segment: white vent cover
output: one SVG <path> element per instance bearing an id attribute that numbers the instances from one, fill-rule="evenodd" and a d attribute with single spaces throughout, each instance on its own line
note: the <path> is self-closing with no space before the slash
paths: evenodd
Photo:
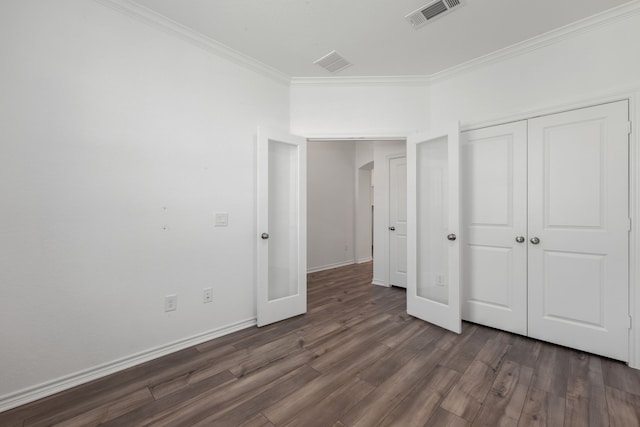
<path id="1" fill-rule="evenodd" d="M 423 26 L 427 23 L 446 14 L 456 7 L 461 5 L 460 0 L 437 0 L 430 3 L 409 14 L 404 18 L 416 29 L 417 29 Z"/>
<path id="2" fill-rule="evenodd" d="M 334 73 L 344 69 L 352 65 L 352 64 L 335 51 L 333 51 L 328 54 L 317 60 L 314 63 L 324 68 L 330 72 Z"/>

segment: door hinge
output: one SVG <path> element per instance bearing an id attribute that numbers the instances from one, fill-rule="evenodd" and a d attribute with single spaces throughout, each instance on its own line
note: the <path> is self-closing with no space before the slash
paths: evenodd
<path id="1" fill-rule="evenodd" d="M 631 134 L 632 132 L 632 122 L 630 121 L 628 121 L 628 134 Z"/>
<path id="2" fill-rule="evenodd" d="M 631 218 L 628 218 L 628 231 L 631 231 L 632 229 L 632 222 Z"/>
<path id="3" fill-rule="evenodd" d="M 629 320 L 629 329 L 632 329 L 633 327 L 632 316 L 630 315 L 628 316 Z"/>

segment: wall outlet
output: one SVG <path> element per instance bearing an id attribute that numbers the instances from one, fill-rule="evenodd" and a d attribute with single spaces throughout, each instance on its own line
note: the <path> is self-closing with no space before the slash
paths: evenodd
<path id="1" fill-rule="evenodd" d="M 174 311 L 177 309 L 177 295 L 169 295 L 165 296 L 165 312 Z"/>
<path id="2" fill-rule="evenodd" d="M 212 302 L 213 298 L 213 292 L 212 288 L 207 288 L 203 289 L 203 303 L 208 303 Z"/>
<path id="3" fill-rule="evenodd" d="M 215 227 L 227 227 L 228 225 L 228 213 L 224 212 L 216 212 L 215 215 Z"/>
<path id="4" fill-rule="evenodd" d="M 444 276 L 440 274 L 436 274 L 435 279 L 436 279 L 435 282 L 436 286 L 444 286 Z"/>

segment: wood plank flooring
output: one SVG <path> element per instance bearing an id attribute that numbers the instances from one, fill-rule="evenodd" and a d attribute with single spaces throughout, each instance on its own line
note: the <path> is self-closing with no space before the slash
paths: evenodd
<path id="1" fill-rule="evenodd" d="M 371 286 L 371 263 L 310 274 L 308 282 L 308 314 L 265 327 L 246 329 L 1 414 L 0 426 L 238 426 L 368 426 L 640 426 L 640 373 L 618 362 L 465 322 L 461 336 L 407 316 L 404 289 Z"/>

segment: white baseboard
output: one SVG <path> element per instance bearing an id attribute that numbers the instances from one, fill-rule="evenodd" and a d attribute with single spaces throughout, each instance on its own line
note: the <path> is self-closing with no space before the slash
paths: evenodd
<path id="1" fill-rule="evenodd" d="M 391 287 L 388 284 L 384 283 L 384 281 L 379 280 L 375 278 L 372 280 L 372 284 L 374 285 L 386 287 Z"/>
<path id="2" fill-rule="evenodd" d="M 155 359 L 204 342 L 256 325 L 256 319 L 252 318 L 186 338 L 158 347 L 138 353 L 82 371 L 18 391 L 0 397 L 0 413 L 37 400 L 71 388 Z"/>
<path id="3" fill-rule="evenodd" d="M 326 270 L 345 266 L 352 265 L 355 263 L 355 260 L 351 260 L 347 261 L 336 263 L 329 264 L 315 267 L 312 267 L 307 269 L 307 273 L 312 273 Z"/>
<path id="4" fill-rule="evenodd" d="M 369 262 L 373 260 L 373 259 L 370 255 L 370 257 L 363 258 L 356 260 L 356 263 L 359 264 Z"/>

